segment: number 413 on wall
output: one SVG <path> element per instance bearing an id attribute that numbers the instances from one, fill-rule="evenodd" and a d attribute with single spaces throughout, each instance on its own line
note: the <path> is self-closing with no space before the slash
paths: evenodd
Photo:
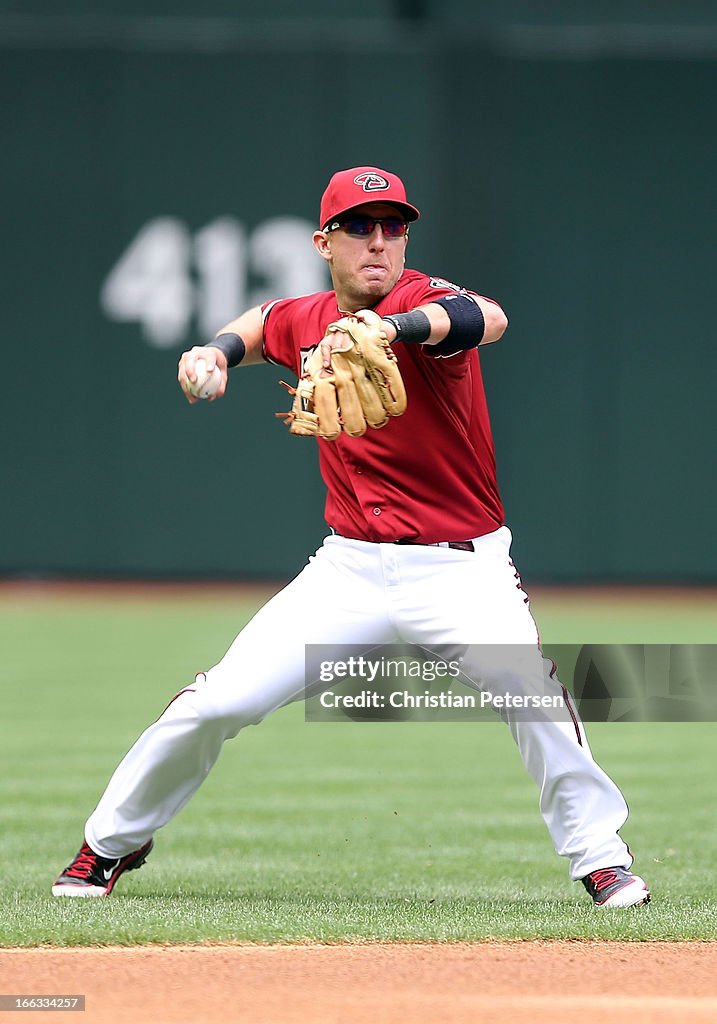
<path id="1" fill-rule="evenodd" d="M 100 296 L 102 310 L 110 320 L 138 323 L 148 344 L 166 349 L 189 341 L 194 330 L 202 340 L 213 338 L 217 330 L 246 309 L 267 299 L 303 295 L 329 287 L 324 262 L 317 257 L 312 244 L 313 225 L 306 220 L 294 217 L 273 218 L 260 223 L 250 234 L 235 217 L 221 216 L 192 234 L 185 221 L 172 217 L 156 217 L 144 225 L 111 270 L 103 284 Z"/>

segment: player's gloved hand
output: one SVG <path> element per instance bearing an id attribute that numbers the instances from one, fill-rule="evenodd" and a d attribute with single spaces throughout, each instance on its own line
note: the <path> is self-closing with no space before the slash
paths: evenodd
<path id="1" fill-rule="evenodd" d="M 364 435 L 367 426 L 377 428 L 386 424 L 389 417 L 401 415 L 406 410 L 407 398 L 395 355 L 388 342 L 381 318 L 373 310 L 361 310 L 329 325 L 321 342 L 309 358 L 303 375 L 296 388 L 284 384 L 294 396 L 291 411 L 276 414 L 290 425 L 290 432 L 295 435 L 316 436 L 329 440 L 335 440 L 343 431 L 353 437 Z"/>

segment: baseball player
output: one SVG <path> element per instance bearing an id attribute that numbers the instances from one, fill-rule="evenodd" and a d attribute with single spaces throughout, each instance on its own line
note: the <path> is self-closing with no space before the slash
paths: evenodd
<path id="1" fill-rule="evenodd" d="M 294 432 L 316 434 L 317 451 L 327 492 L 325 514 L 330 533 L 297 577 L 255 614 L 219 662 L 179 693 L 124 757 L 86 824 L 83 847 L 52 887 L 56 896 L 106 896 L 124 872 L 141 866 L 152 848 L 155 834 L 186 806 L 213 766 L 225 741 L 287 703 L 304 697 L 306 644 L 367 645 L 402 642 L 428 647 L 456 644 L 475 653 L 498 645 L 525 652 L 540 652 L 537 628 L 510 553 L 511 539 L 497 485 L 494 453 L 478 350 L 500 339 L 507 327 L 506 315 L 495 300 L 404 266 L 410 227 L 420 216 L 399 177 L 381 168 L 364 165 L 335 173 L 323 194 L 314 246 L 330 270 L 333 290 L 301 297 L 276 299 L 242 313 L 208 345 L 185 352 L 179 361 L 178 382 L 192 404 L 199 356 L 210 371 L 219 366 L 222 380 L 215 399 L 225 394 L 229 368 L 267 362 L 287 367 L 301 380 L 288 419 Z M 535 720 L 504 712 L 525 765 L 539 788 L 540 809 L 557 852 L 569 860 L 571 879 L 582 881 L 597 907 L 632 907 L 649 902 L 647 883 L 630 871 L 633 857 L 618 833 L 627 818 L 627 805 L 618 788 L 593 759 L 582 724 L 553 671 L 540 683 L 564 694 L 570 713 L 566 721 Z M 515 684 L 515 667 L 492 664 L 492 686 Z M 386 414 L 372 412 L 366 381 L 375 382 Z M 371 344 L 383 351 L 378 371 L 368 354 Z"/>

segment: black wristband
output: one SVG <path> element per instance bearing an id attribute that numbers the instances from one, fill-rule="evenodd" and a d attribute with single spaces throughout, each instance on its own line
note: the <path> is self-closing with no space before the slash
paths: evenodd
<path id="1" fill-rule="evenodd" d="M 445 309 L 449 317 L 450 323 L 449 331 L 445 338 L 431 348 L 431 355 L 447 357 L 479 346 L 485 331 L 485 321 L 481 308 L 467 295 L 459 293 L 432 300 L 434 304 L 439 305 Z"/>
<path id="2" fill-rule="evenodd" d="M 217 348 L 225 354 L 229 369 L 240 364 L 246 352 L 246 345 L 242 338 L 236 333 L 223 333 L 217 337 L 205 347 L 213 347 Z"/>
<path id="3" fill-rule="evenodd" d="M 396 341 L 419 343 L 425 342 L 431 335 L 431 324 L 427 315 L 421 310 L 413 310 L 408 312 L 385 316 L 381 318 L 392 324 L 396 331 Z"/>

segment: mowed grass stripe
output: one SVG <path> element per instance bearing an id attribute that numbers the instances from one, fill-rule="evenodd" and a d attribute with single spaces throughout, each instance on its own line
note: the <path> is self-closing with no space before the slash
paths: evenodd
<path id="1" fill-rule="evenodd" d="M 43 600 L 0 610 L 3 695 L 2 741 L 5 766 L 0 785 L 0 946 L 215 942 L 449 941 L 503 938 L 711 939 L 717 934 L 717 842 L 712 824 L 715 727 L 712 723 L 592 725 L 588 732 L 597 758 L 625 791 L 633 813 L 624 833 L 655 893 L 651 907 L 626 914 L 595 913 L 580 885 L 568 881 L 566 865 L 555 856 L 537 809 L 537 796 L 506 730 L 500 723 L 366 724 L 305 724 L 301 706 L 287 708 L 228 744 L 213 774 L 185 811 L 161 834 L 146 867 L 123 878 L 113 898 L 99 901 L 53 901 L 48 886 L 78 846 L 84 821 L 116 763 L 141 730 L 198 668 L 215 661 L 255 606 L 228 598 L 178 602 L 175 597 L 114 601 L 109 594 L 93 604 Z M 544 640 L 580 642 L 562 627 L 553 601 Z M 592 642 L 603 642 L 595 609 L 582 627 L 593 629 Z M 629 604 L 621 610 L 622 622 L 648 614 Z"/>

